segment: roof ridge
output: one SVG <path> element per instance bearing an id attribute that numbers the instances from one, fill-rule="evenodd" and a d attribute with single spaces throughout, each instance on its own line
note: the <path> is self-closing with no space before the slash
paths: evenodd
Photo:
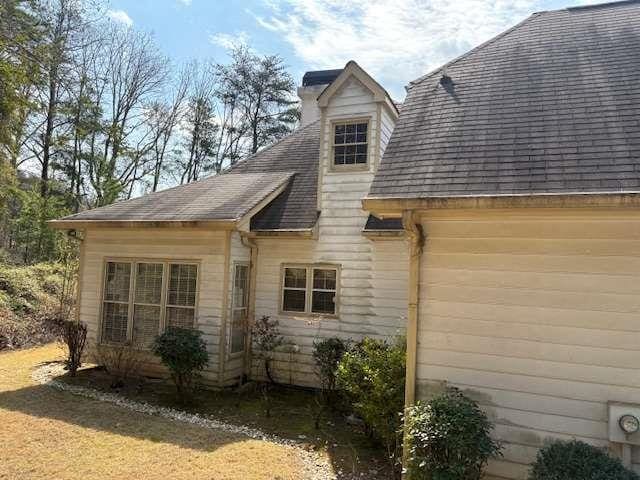
<path id="1" fill-rule="evenodd" d="M 274 147 L 280 144 L 286 140 L 300 133 L 321 121 L 319 119 L 297 129 L 261 150 L 244 157 L 234 164 L 229 166 L 224 170 L 219 173 L 223 174 L 232 173 L 233 169 L 245 163 L 259 154 L 268 151 Z"/>
<path id="2" fill-rule="evenodd" d="M 633 4 L 640 4 L 640 0 L 621 0 L 617 1 L 610 1 L 602 3 L 587 5 L 581 5 L 572 7 L 568 7 L 561 9 L 552 11 L 559 11 L 566 10 L 570 11 L 577 10 L 584 10 L 602 8 L 608 8 L 621 6 Z"/>
<path id="3" fill-rule="evenodd" d="M 523 20 L 510 28 L 500 33 L 470 50 L 424 75 L 410 82 L 406 89 L 411 89 L 416 85 L 445 70 L 449 67 L 464 59 L 511 33 L 515 30 L 526 24 L 534 18 L 548 12 L 543 11 L 533 13 Z"/>

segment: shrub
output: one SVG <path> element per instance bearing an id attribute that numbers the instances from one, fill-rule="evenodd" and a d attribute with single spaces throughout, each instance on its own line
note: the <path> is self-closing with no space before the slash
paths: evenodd
<path id="1" fill-rule="evenodd" d="M 263 316 L 255 322 L 251 329 L 252 340 L 256 348 L 256 356 L 264 361 L 266 375 L 270 383 L 275 383 L 271 370 L 271 364 L 276 350 L 285 343 L 284 338 L 279 332 L 279 322 L 276 320 L 272 320 L 267 316 Z"/>
<path id="2" fill-rule="evenodd" d="M 336 378 L 338 366 L 342 358 L 349 348 L 349 342 L 336 337 L 333 337 L 320 340 L 314 342 L 313 358 L 316 364 L 316 372 L 319 377 L 324 399 L 329 404 L 331 393 L 336 389 Z"/>
<path id="3" fill-rule="evenodd" d="M 87 325 L 81 322 L 71 321 L 64 321 L 62 325 L 62 338 L 68 349 L 68 354 L 66 362 L 67 367 L 72 376 L 75 376 L 77 370 L 81 365 L 82 354 L 86 343 L 87 331 Z"/>
<path id="4" fill-rule="evenodd" d="M 408 442 L 407 463 L 411 480 L 477 480 L 481 478 L 483 469 L 489 458 L 500 454 L 500 445 L 490 437 L 493 425 L 475 402 L 464 395 L 457 389 L 449 387 L 442 393 L 435 396 L 427 402 L 417 404 L 406 411 L 406 434 Z"/>
<path id="5" fill-rule="evenodd" d="M 639 480 L 640 476 L 624 467 L 620 461 L 607 455 L 604 451 L 580 441 L 573 440 L 568 442 L 554 441 L 549 443 L 539 451 L 535 462 L 532 466 L 529 478 L 531 480 Z"/>
<path id="6" fill-rule="evenodd" d="M 169 370 L 173 381 L 176 386 L 178 394 L 181 400 L 186 400 L 193 391 L 194 383 L 200 373 L 208 363 L 208 355 L 205 342 L 201 337 L 201 332 L 196 330 L 171 327 L 155 339 L 153 346 L 153 353 L 160 357 L 161 361 Z"/>
<path id="7" fill-rule="evenodd" d="M 361 417 L 372 433 L 384 446 L 391 462 L 396 462 L 399 453 L 401 436 L 399 432 L 401 424 L 401 413 L 404 407 L 404 398 L 406 359 L 406 344 L 403 337 L 393 344 L 369 338 L 365 338 L 344 355 L 339 364 L 337 374 L 337 384 L 346 394 L 355 413 Z"/>
<path id="8" fill-rule="evenodd" d="M 100 345 L 96 346 L 95 355 L 95 362 L 99 365 L 103 366 L 112 378 L 111 388 L 119 388 L 123 386 L 126 380 L 132 377 L 138 376 L 139 369 L 141 361 L 140 352 L 131 347 L 131 343 L 126 343 L 122 345 Z"/>

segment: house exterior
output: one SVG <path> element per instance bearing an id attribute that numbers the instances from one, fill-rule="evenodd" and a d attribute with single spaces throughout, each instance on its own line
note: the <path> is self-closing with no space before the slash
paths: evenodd
<path id="1" fill-rule="evenodd" d="M 307 73 L 299 90 L 303 105 L 302 126 L 293 134 L 236 164 L 222 175 L 82 213 L 53 222 L 57 227 L 82 231 L 79 317 L 89 325 L 90 345 L 131 343 L 148 358 L 145 367 L 148 374 L 165 375 L 156 359 L 144 350 L 166 325 L 191 326 L 202 330 L 211 358 L 203 379 L 211 387 L 236 385 L 244 378 L 264 375 L 260 364 L 250 359 L 249 319 L 265 315 L 278 320 L 281 332 L 291 345 L 278 354 L 273 369 L 278 381 L 307 386 L 318 385 L 312 358 L 313 340 L 335 336 L 356 339 L 366 336 L 388 337 L 403 333 L 406 320 L 406 244 L 398 220 L 377 221 L 361 208 L 400 112 L 385 90 L 353 61 L 343 69 Z"/>
<path id="2" fill-rule="evenodd" d="M 622 413 L 637 415 L 640 402 L 640 257 L 640 2 L 621 2 L 609 4 L 536 13 L 514 28 L 411 84 L 398 122 L 363 206 L 379 218 L 403 218 L 413 244 L 409 266 L 408 363 L 407 402 L 422 398 L 444 381 L 458 386 L 478 401 L 496 423 L 496 435 L 504 441 L 504 459 L 490 463 L 489 474 L 494 478 L 525 479 L 529 465 L 546 438 L 577 439 L 608 448 L 638 469 L 640 461 L 639 435 L 624 436 L 617 423 Z"/>
<path id="3" fill-rule="evenodd" d="M 537 13 L 499 36 L 410 84 L 401 112 L 383 88 L 353 61 L 343 69 L 307 73 L 299 90 L 303 108 L 302 126 L 287 138 L 243 160 L 222 175 L 54 221 L 57 227 L 82 232 L 79 317 L 89 325 L 90 344 L 130 342 L 142 350 L 165 325 L 193 326 L 203 331 L 212 358 L 204 378 L 210 386 L 226 386 L 263 375 L 251 357 L 248 324 L 262 314 L 276 319 L 292 347 L 278 354 L 273 370 L 280 381 L 309 386 L 316 384 L 311 355 L 313 340 L 321 338 L 407 335 L 407 405 L 449 382 L 479 401 L 496 424 L 495 435 L 505 442 L 504 458 L 490 464 L 487 478 L 524 479 L 539 447 L 549 438 L 577 438 L 609 449 L 635 468 L 640 468 L 640 434 L 624 435 L 617 426 L 620 414 L 640 415 L 640 123 L 640 2 L 631 1 Z M 150 355 L 147 372 L 163 374 Z"/>

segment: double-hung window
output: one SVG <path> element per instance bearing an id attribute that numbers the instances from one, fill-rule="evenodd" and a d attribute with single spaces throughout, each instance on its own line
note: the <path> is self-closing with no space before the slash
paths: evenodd
<path id="1" fill-rule="evenodd" d="M 338 167 L 346 165 L 365 165 L 367 161 L 368 137 L 368 121 L 353 121 L 333 124 L 333 164 Z"/>
<path id="2" fill-rule="evenodd" d="M 281 310 L 286 313 L 299 313 L 333 315 L 337 315 L 338 279 L 338 267 L 322 265 L 292 265 L 283 267 L 281 305 Z"/>
<path id="3" fill-rule="evenodd" d="M 198 265 L 190 263 L 151 261 L 107 261 L 105 267 L 102 313 L 102 342 L 118 344 L 130 343 L 138 348 L 149 348 L 157 335 L 167 326 L 190 328 L 194 327 L 195 319 Z"/>

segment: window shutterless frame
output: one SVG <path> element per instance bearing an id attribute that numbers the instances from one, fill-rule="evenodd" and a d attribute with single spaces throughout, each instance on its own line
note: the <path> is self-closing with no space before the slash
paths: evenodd
<path id="1" fill-rule="evenodd" d="M 279 314 L 290 316 L 306 316 L 335 318 L 339 317 L 340 282 L 341 270 L 339 265 L 331 264 L 288 264 L 281 264 L 279 302 Z M 334 299 L 334 313 L 330 313 L 316 312 L 312 311 L 313 294 L 314 290 L 318 292 L 335 292 Z M 305 306 L 304 311 L 285 310 L 285 290 L 305 290 Z M 314 278 L 314 270 L 330 270 L 335 272 L 335 290 L 319 288 L 314 288 L 313 282 Z M 305 269 L 306 275 L 304 288 L 298 287 L 285 287 L 285 277 L 287 269 Z"/>
<path id="2" fill-rule="evenodd" d="M 103 261 L 100 292 L 98 343 L 109 345 L 121 345 L 128 342 L 134 348 L 141 348 L 131 344 L 133 336 L 133 313 L 135 306 L 135 299 L 136 279 L 138 264 L 163 264 L 163 272 L 159 326 L 159 334 L 166 329 L 166 315 L 170 266 L 176 264 L 192 265 L 196 267 L 194 306 L 188 308 L 193 308 L 193 328 L 197 326 L 200 286 L 201 260 L 154 258 L 105 257 Z M 110 342 L 104 339 L 104 309 L 105 299 L 108 266 L 111 263 L 129 264 L 131 269 L 130 277 L 128 303 L 127 336 L 124 342 Z"/>
<path id="3" fill-rule="evenodd" d="M 250 270 L 248 262 L 234 262 L 233 271 L 233 282 L 231 294 L 231 316 L 230 314 L 231 324 L 228 333 L 228 356 L 232 358 L 244 355 L 246 344 L 246 336 L 249 294 L 249 282 Z M 242 348 L 238 350 L 234 350 L 234 333 L 237 333 L 239 325 L 242 335 Z M 242 288 L 242 292 L 239 297 L 239 288 Z M 236 314 L 242 318 L 238 321 Z M 238 286 L 238 282 L 243 283 Z"/>
<path id="4" fill-rule="evenodd" d="M 329 139 L 330 144 L 328 164 L 330 172 L 334 172 L 365 171 L 369 170 L 371 162 L 371 149 L 372 141 L 371 136 L 372 132 L 371 123 L 371 116 L 352 118 L 354 117 L 330 119 L 329 128 L 330 126 Z M 367 123 L 366 138 L 366 142 L 359 142 L 344 144 L 340 144 L 336 145 L 335 140 L 337 126 L 362 124 Z M 336 146 L 357 145 L 361 145 L 366 144 L 366 162 L 360 163 L 336 164 L 335 161 Z"/>

